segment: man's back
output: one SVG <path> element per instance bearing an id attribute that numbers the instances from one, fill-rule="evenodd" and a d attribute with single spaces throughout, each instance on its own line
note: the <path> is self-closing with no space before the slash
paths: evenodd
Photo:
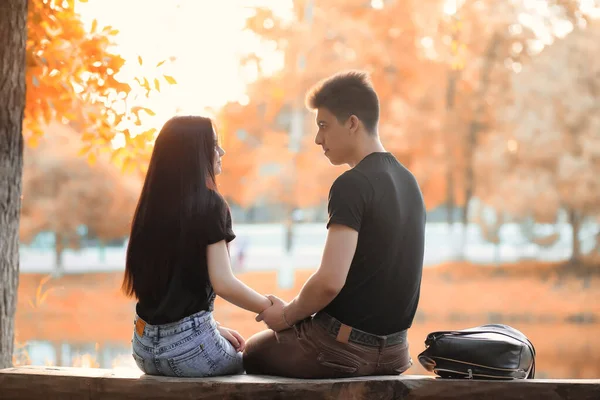
<path id="1" fill-rule="evenodd" d="M 343 224 L 359 231 L 356 251 L 344 287 L 338 295 L 323 311 L 345 324 L 372 334 L 385 335 L 404 330 L 411 326 L 419 300 L 423 261 L 426 212 L 421 192 L 414 176 L 389 153 L 371 153 L 352 169 L 341 175 L 334 183 L 330 191 L 328 228 L 331 224 Z"/>

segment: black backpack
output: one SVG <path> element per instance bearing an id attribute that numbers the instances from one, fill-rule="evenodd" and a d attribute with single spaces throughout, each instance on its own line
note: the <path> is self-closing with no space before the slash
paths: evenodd
<path id="1" fill-rule="evenodd" d="M 535 350 L 533 345 L 525 335 L 516 329 L 506 325 L 496 324 L 489 324 L 456 331 L 443 331 L 433 332 L 428 335 L 425 342 L 426 348 L 418 357 L 419 361 L 425 369 L 443 378 L 460 379 L 491 379 L 498 380 L 533 379 L 535 375 Z"/>

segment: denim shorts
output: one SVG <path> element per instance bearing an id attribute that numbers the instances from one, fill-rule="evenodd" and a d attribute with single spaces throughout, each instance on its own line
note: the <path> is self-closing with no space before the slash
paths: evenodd
<path id="1" fill-rule="evenodd" d="M 176 322 L 162 325 L 155 325 L 145 324 L 141 336 L 135 328 L 132 343 L 133 357 L 137 365 L 145 374 L 181 377 L 201 377 L 238 374 L 243 372 L 242 353 L 237 352 L 233 346 L 220 334 L 211 312 L 202 311 Z M 135 324 L 139 317 L 136 316 Z"/>

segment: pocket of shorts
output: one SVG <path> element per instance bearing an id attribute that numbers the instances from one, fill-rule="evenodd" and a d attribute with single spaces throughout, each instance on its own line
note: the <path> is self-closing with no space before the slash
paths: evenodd
<path id="1" fill-rule="evenodd" d="M 141 371 L 145 374 L 147 373 L 145 366 L 145 360 L 141 357 L 134 353 L 132 353 L 132 356 L 136 364 Z"/>
<path id="2" fill-rule="evenodd" d="M 167 361 L 175 376 L 182 377 L 199 377 L 210 376 L 215 367 L 213 362 L 205 351 L 203 345 L 199 345 L 183 354 L 168 359 Z"/>
<path id="3" fill-rule="evenodd" d="M 231 343 L 223 336 L 217 331 L 214 336 L 215 344 L 215 349 L 221 354 L 218 354 L 222 356 L 226 359 L 235 360 L 237 356 L 237 352 Z"/>

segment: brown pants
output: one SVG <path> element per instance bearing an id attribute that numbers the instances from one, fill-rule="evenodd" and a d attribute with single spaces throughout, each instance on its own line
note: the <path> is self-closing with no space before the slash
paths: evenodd
<path id="1" fill-rule="evenodd" d="M 278 333 L 268 330 L 260 332 L 251 337 L 247 342 L 243 357 L 245 370 L 249 374 L 271 375 L 298 378 L 336 378 L 375 375 L 399 375 L 411 367 L 412 363 L 408 349 L 408 343 L 404 342 L 383 348 L 358 344 L 352 342 L 341 343 L 323 327 L 312 319 L 308 319 L 296 324 L 293 328 Z"/>

